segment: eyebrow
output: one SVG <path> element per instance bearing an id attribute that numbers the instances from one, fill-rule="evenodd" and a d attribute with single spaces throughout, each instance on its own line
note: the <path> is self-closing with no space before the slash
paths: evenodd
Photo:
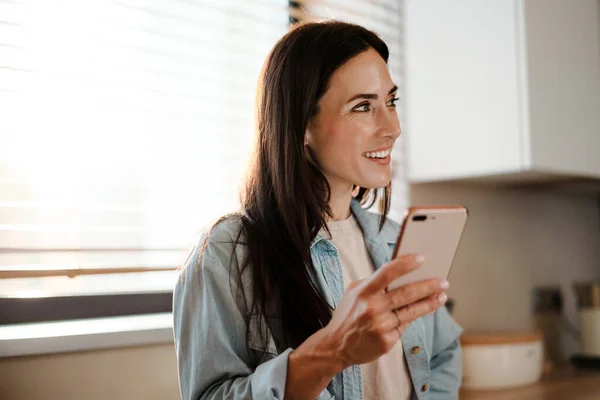
<path id="1" fill-rule="evenodd" d="M 347 103 L 349 103 L 355 100 L 360 98 L 365 99 L 372 99 L 374 100 L 378 98 L 378 94 L 363 93 L 361 94 L 357 94 L 347 101 Z M 397 91 L 398 89 L 397 85 L 393 85 L 395 86 L 388 92 L 388 96 Z"/>

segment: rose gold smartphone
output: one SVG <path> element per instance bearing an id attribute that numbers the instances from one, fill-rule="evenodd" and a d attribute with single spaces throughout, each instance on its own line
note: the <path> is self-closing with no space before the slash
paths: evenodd
<path id="1" fill-rule="evenodd" d="M 388 291 L 410 283 L 431 278 L 440 278 L 447 279 L 456 252 L 467 220 L 468 210 L 463 206 L 435 206 L 430 207 L 412 207 L 407 211 L 393 254 L 392 258 L 412 253 L 424 255 L 425 260 L 422 266 L 395 280 L 388 287 Z"/>

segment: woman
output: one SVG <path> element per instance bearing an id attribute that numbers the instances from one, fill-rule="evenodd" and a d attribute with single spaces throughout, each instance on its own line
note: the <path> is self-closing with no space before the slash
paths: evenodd
<path id="1" fill-rule="evenodd" d="M 461 375 L 460 349 L 457 338 L 461 331 L 444 309 L 446 281 L 428 280 L 387 292 L 389 282 L 419 266 L 423 258 L 408 254 L 390 262 L 390 257 L 400 226 L 384 217 L 389 207 L 391 148 L 401 132 L 395 107 L 397 89 L 387 70 L 388 48 L 374 33 L 361 27 L 339 22 L 305 24 L 292 30 L 275 45 L 263 68 L 257 100 L 257 138 L 254 156 L 242 196 L 241 212 L 224 217 L 205 232 L 187 259 L 174 292 L 174 327 L 181 391 L 183 399 L 407 399 L 411 398 L 456 399 Z M 378 194 L 383 196 L 384 214 L 380 216 L 363 210 L 364 202 L 375 203 Z"/>

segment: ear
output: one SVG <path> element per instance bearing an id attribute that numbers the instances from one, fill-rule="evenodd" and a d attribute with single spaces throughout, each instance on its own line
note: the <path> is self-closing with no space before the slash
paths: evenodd
<path id="1" fill-rule="evenodd" d="M 306 129 L 304 137 L 304 146 L 307 146 L 309 143 L 310 139 L 312 136 L 310 125 L 306 128 Z"/>
<path id="2" fill-rule="evenodd" d="M 316 164 L 312 156 L 310 147 L 309 146 L 310 139 L 312 135 L 310 131 L 310 128 L 307 128 L 307 129 L 304 136 L 304 153 L 306 158 L 311 164 L 316 165 Z"/>
<path id="3" fill-rule="evenodd" d="M 312 157 L 310 148 L 306 139 L 305 138 L 304 147 L 304 154 L 306 158 L 310 163 L 314 164 L 314 162 L 313 157 Z"/>

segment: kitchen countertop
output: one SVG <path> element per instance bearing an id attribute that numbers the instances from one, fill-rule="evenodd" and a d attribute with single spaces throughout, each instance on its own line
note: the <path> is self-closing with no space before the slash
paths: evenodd
<path id="1" fill-rule="evenodd" d="M 460 395 L 460 400 L 509 400 L 513 399 L 517 400 L 560 400 L 564 399 L 569 400 L 585 400 L 600 399 L 600 370 L 577 370 L 573 368 L 565 368 L 567 369 L 558 370 L 545 376 L 538 382 L 534 384 L 518 388 L 488 391 L 461 390 Z"/>

